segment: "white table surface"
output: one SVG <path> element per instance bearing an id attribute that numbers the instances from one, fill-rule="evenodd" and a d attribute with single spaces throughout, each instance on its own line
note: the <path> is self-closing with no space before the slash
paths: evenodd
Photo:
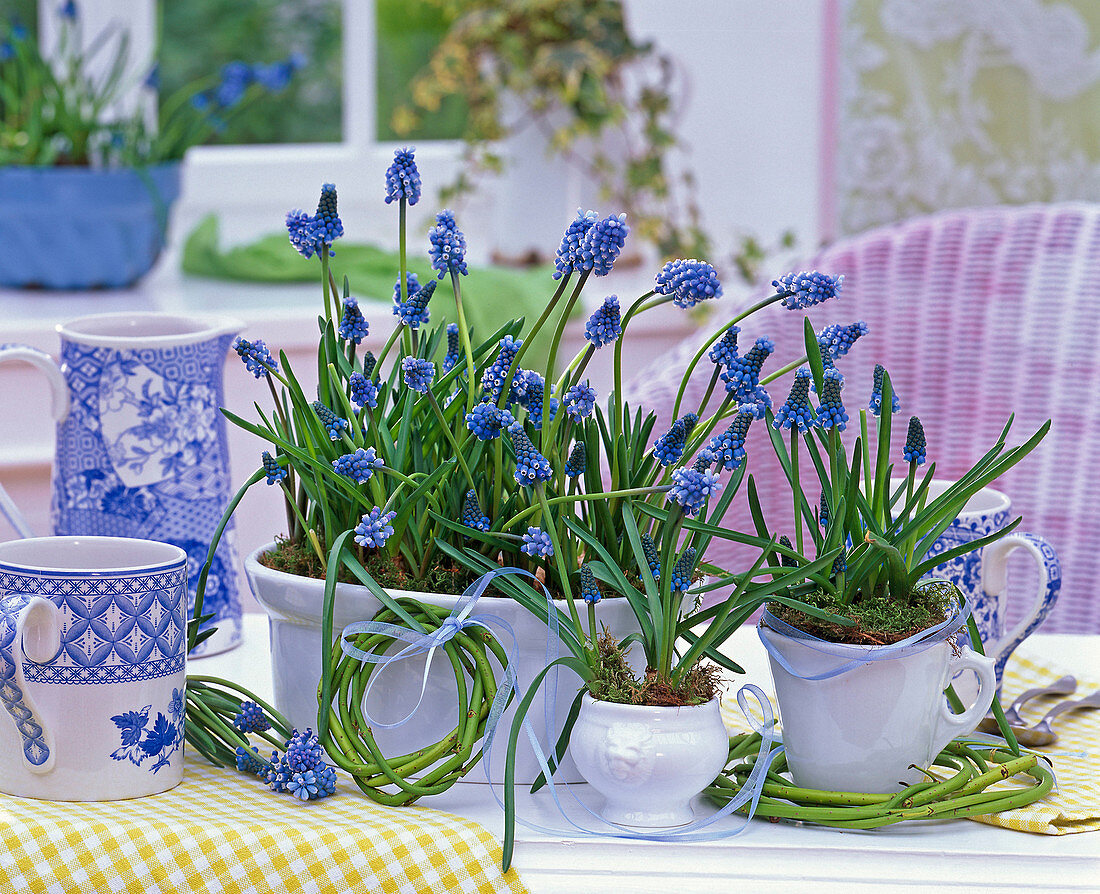
<path id="1" fill-rule="evenodd" d="M 983 892 L 1100 892 L 1100 831 L 1054 836 L 1015 832 L 965 820 L 912 823 L 870 831 L 839 830 L 754 819 L 739 836 L 712 842 L 679 843 L 634 841 L 602 837 L 578 837 L 565 831 L 552 835 L 518 827 L 514 863 L 533 894 L 562 891 L 571 894 L 642 892 L 657 894 L 754 890 L 778 892 L 950 891 Z M 193 661 L 190 672 L 224 676 L 266 698 L 271 694 L 266 615 L 245 615 L 245 641 L 237 650 Z M 1084 678 L 1100 678 L 1100 636 L 1035 635 L 1021 649 L 1032 655 L 1045 656 Z M 422 803 L 474 819 L 499 838 L 503 833 L 503 814 L 484 783 L 461 782 L 446 793 Z M 764 652 L 752 628 L 742 628 L 725 648 L 747 671 L 741 682 L 755 682 L 770 694 L 772 689 Z M 566 826 L 547 795 L 518 793 L 519 814 L 540 825 L 564 830 Z M 598 809 L 600 796 L 584 785 L 574 787 L 579 797 Z M 581 822 L 582 811 L 573 805 L 569 815 Z M 699 814 L 714 810 L 708 804 L 699 803 Z M 726 818 L 728 827 L 741 823 L 739 818 Z M 563 803 L 573 800 L 563 789 Z"/>

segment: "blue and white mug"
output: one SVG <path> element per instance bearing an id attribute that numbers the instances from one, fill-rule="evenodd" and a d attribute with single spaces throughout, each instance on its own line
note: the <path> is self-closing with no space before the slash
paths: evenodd
<path id="1" fill-rule="evenodd" d="M 1038 534 L 1013 531 L 991 544 L 947 561 L 933 569 L 929 576 L 950 580 L 969 600 L 986 655 L 994 659 L 999 692 L 1005 666 L 1014 649 L 1036 630 L 1056 604 L 1061 585 L 1061 572 L 1059 560 L 1053 547 Z M 1003 529 L 1012 520 L 1011 501 L 1007 494 L 986 486 L 971 498 L 948 529 L 938 538 L 926 556 L 930 558 Z M 1027 608 L 1011 630 L 1006 630 L 1009 600 L 1029 596 L 1016 592 L 1010 594 L 1008 588 L 1008 559 L 1016 550 L 1022 550 L 1033 559 L 1038 567 L 1038 585 L 1030 595 Z M 954 482 L 937 480 L 930 485 L 930 499 L 937 496 Z"/>
<path id="2" fill-rule="evenodd" d="M 8 717 L 0 717 L 0 791 L 13 795 L 59 801 L 94 801 L 132 798 L 169 790 L 182 780 L 186 670 L 187 554 L 179 547 L 161 542 L 114 537 L 43 537 L 0 543 L 0 699 Z"/>
<path id="3" fill-rule="evenodd" d="M 161 313 L 115 313 L 86 316 L 57 326 L 61 341 L 60 366 L 46 353 L 24 345 L 0 345 L 0 362 L 24 361 L 42 370 L 51 386 L 53 414 L 57 422 L 51 505 L 53 535 L 119 536 L 167 542 L 183 548 L 189 560 L 192 606 L 199 575 L 215 530 L 231 496 L 227 428 L 219 407 L 224 406 L 223 367 L 232 340 L 241 325 L 236 320 L 193 318 Z M 205 591 L 204 606 L 218 632 L 199 645 L 191 657 L 221 652 L 240 643 L 242 618 L 235 530 L 231 520 L 217 549 Z M 0 488 L 0 508 L 23 537 L 33 536 L 6 494 Z"/>

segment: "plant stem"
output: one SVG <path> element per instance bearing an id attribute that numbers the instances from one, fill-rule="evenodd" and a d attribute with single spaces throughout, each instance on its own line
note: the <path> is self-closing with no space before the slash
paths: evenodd
<path id="1" fill-rule="evenodd" d="M 476 490 L 476 484 L 462 451 L 456 441 L 453 433 L 445 418 L 433 392 L 429 388 L 425 394 L 438 420 L 446 438 L 449 442 L 460 465 L 467 478 L 470 488 Z"/>
<path id="2" fill-rule="evenodd" d="M 460 338 L 463 349 L 467 374 L 467 412 L 471 412 L 474 406 L 475 388 L 475 367 L 471 342 L 464 312 L 459 276 L 453 269 L 450 274 L 456 306 L 456 314 Z"/>

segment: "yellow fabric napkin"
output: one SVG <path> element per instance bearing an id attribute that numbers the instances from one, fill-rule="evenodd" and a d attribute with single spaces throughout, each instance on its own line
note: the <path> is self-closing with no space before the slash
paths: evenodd
<path id="1" fill-rule="evenodd" d="M 258 780 L 234 771 L 218 770 L 197 757 L 188 760 L 183 784 L 168 792 L 134 800 L 97 803 L 48 802 L 0 795 L 0 891 L 28 891 L 61 894 L 223 892 L 227 894 L 270 894 L 303 891 L 325 894 L 366 894 L 370 892 L 525 892 L 515 868 L 502 877 L 500 845 L 477 823 L 428 808 L 387 809 L 362 796 L 348 777 L 340 773 L 337 794 L 316 802 L 303 803 L 285 794 L 274 794 Z"/>

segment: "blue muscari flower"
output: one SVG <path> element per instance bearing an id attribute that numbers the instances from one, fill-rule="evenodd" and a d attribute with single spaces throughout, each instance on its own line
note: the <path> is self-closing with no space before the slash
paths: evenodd
<path id="1" fill-rule="evenodd" d="M 577 441 L 571 450 L 564 468 L 565 475 L 574 479 L 579 476 L 584 472 L 586 464 L 586 446 L 584 441 Z"/>
<path id="2" fill-rule="evenodd" d="M 367 407 L 376 408 L 379 385 L 360 372 L 353 372 L 349 378 L 350 394 L 351 400 L 360 408 Z"/>
<path id="3" fill-rule="evenodd" d="M 442 364 L 442 369 L 444 373 L 449 372 L 456 364 L 460 358 L 459 333 L 457 324 L 453 323 L 449 323 L 446 328 L 447 342 L 447 349 Z"/>
<path id="4" fill-rule="evenodd" d="M 868 327 L 866 321 L 859 321 L 847 325 L 833 324 L 825 327 L 819 335 L 819 341 L 824 338 L 829 346 L 830 355 L 834 358 L 839 358 L 845 356 L 857 340 L 868 333 Z"/>
<path id="5" fill-rule="evenodd" d="M 674 592 L 685 592 L 690 586 L 697 553 L 695 547 L 687 547 L 681 557 L 674 565 L 671 577 L 671 587 Z"/>
<path id="6" fill-rule="evenodd" d="M 717 465 L 715 472 L 735 471 L 746 459 L 745 443 L 748 430 L 755 417 L 752 406 L 741 405 L 729 427 L 721 434 L 712 438 L 707 448 L 710 456 Z"/>
<path id="7" fill-rule="evenodd" d="M 153 90 L 159 90 L 161 85 L 161 80 L 159 64 L 155 62 L 150 68 L 145 77 L 142 83 L 144 87 Z"/>
<path id="8" fill-rule="evenodd" d="M 243 733 L 262 732 L 270 729 L 271 725 L 261 706 L 253 701 L 245 701 L 241 703 L 240 710 L 233 719 L 232 726 Z"/>
<path id="9" fill-rule="evenodd" d="M 433 267 L 438 273 L 438 278 L 442 279 L 448 273 L 455 275 L 468 275 L 468 270 L 465 260 L 466 240 L 462 232 L 458 230 L 453 212 L 445 209 L 436 215 L 436 225 L 430 229 L 428 234 L 430 245 L 429 253 Z"/>
<path id="10" fill-rule="evenodd" d="M 585 325 L 585 337 L 597 349 L 618 339 L 622 333 L 619 300 L 616 295 L 608 295 L 603 303 L 591 316 Z"/>
<path id="11" fill-rule="evenodd" d="M 324 752 L 316 735 L 309 728 L 303 733 L 295 729 L 287 743 L 285 759 L 289 768 L 295 772 L 301 772 L 307 770 L 315 770 L 323 764 Z"/>
<path id="12" fill-rule="evenodd" d="M 480 531 L 486 532 L 490 530 L 490 519 L 483 514 L 475 491 L 471 489 L 467 491 L 460 520 L 462 524 Z"/>
<path id="13" fill-rule="evenodd" d="M 532 485 L 539 481 L 546 480 L 552 477 L 551 467 L 548 459 L 538 452 L 524 431 L 522 426 L 519 422 L 515 422 L 506 429 L 511 437 L 517 467 L 514 472 L 514 478 L 519 485 Z"/>
<path id="14" fill-rule="evenodd" d="M 266 769 L 264 777 L 268 785 L 273 791 L 280 793 L 285 791 L 293 772 L 287 763 L 285 757 L 280 757 L 277 752 L 273 751 L 271 760 Z"/>
<path id="15" fill-rule="evenodd" d="M 835 296 L 841 289 L 844 276 L 832 276 L 815 271 L 804 271 L 797 273 L 787 273 L 772 282 L 778 293 L 784 296 L 781 303 L 789 309 L 805 309 L 823 302 Z"/>
<path id="16" fill-rule="evenodd" d="M 420 325 L 429 323 L 430 313 L 426 308 L 437 286 L 437 281 L 433 279 L 424 286 L 411 293 L 409 298 L 404 303 L 398 302 L 392 311 L 394 315 L 398 315 L 404 324 L 416 330 Z"/>
<path id="17" fill-rule="evenodd" d="M 362 516 L 360 523 L 355 528 L 355 543 L 370 548 L 380 548 L 384 546 L 387 539 L 395 532 L 391 523 L 396 516 L 396 511 L 383 512 L 379 507 L 373 507 L 370 512 Z"/>
<path id="18" fill-rule="evenodd" d="M 332 441 L 339 440 L 342 431 L 348 428 L 348 421 L 339 417 L 329 408 L 319 401 L 314 401 L 312 405 Z"/>
<path id="19" fill-rule="evenodd" d="M 759 376 L 764 362 L 774 351 L 774 342 L 766 336 L 760 336 L 744 356 L 735 356 L 726 370 L 719 375 L 725 385 L 727 392 L 734 395 L 734 399 L 740 403 L 759 403 L 765 399 L 770 407 L 770 400 L 760 387 Z"/>
<path id="20" fill-rule="evenodd" d="M 312 220 L 311 230 L 314 240 L 315 250 L 320 254 L 323 245 L 331 246 L 333 242 L 344 235 L 343 224 L 337 212 L 337 193 L 335 185 L 331 183 L 324 183 L 322 189 L 317 210 Z"/>
<path id="21" fill-rule="evenodd" d="M 797 567 L 797 560 L 789 556 L 780 554 L 780 565 L 786 567 Z M 787 535 L 781 535 L 778 541 L 779 543 L 789 549 L 793 549 L 793 545 L 790 539 Z"/>
<path id="22" fill-rule="evenodd" d="M 827 527 L 830 515 L 827 496 L 823 489 L 820 494 L 819 509 L 819 523 L 823 528 Z"/>
<path id="23" fill-rule="evenodd" d="M 598 216 L 595 211 L 584 212 L 578 208 L 576 219 L 570 223 L 564 234 L 555 258 L 555 271 L 552 278 L 557 279 L 564 275 L 570 275 L 575 269 L 579 269 L 578 264 L 579 253 L 586 234 L 596 221 Z"/>
<path id="24" fill-rule="evenodd" d="M 402 361 L 403 378 L 406 385 L 416 391 L 426 394 L 435 376 L 435 366 L 431 361 L 406 356 Z"/>
<path id="25" fill-rule="evenodd" d="M 567 390 L 564 400 L 565 411 L 573 419 L 578 422 L 590 416 L 593 412 L 597 395 L 595 389 L 590 386 L 587 380 L 572 386 Z"/>
<path id="26" fill-rule="evenodd" d="M 693 516 L 700 510 L 708 498 L 718 493 L 721 487 L 718 475 L 704 470 L 706 469 L 690 468 L 678 468 L 672 472 L 672 486 L 668 493 L 670 499 L 679 505 L 687 516 Z"/>
<path id="27" fill-rule="evenodd" d="M 740 331 L 740 327 L 733 325 L 728 328 L 720 339 L 710 348 L 708 356 L 716 365 L 729 367 L 737 358 L 737 336 Z"/>
<path id="28" fill-rule="evenodd" d="M 834 561 L 831 571 L 832 575 L 835 576 L 842 574 L 847 570 L 846 555 L 846 550 L 842 547 L 841 551 Z"/>
<path id="29" fill-rule="evenodd" d="M 511 367 L 513 359 L 523 343 L 521 339 L 515 339 L 509 334 L 500 339 L 498 355 L 490 366 L 484 371 L 481 382 L 481 387 L 487 394 L 489 399 L 495 403 L 499 398 L 507 375 Z"/>
<path id="30" fill-rule="evenodd" d="M 239 745 L 236 749 L 236 765 L 238 770 L 257 776 L 266 776 L 269 766 L 268 762 L 260 757 L 256 747 L 248 748 Z"/>
<path id="31" fill-rule="evenodd" d="M 371 351 L 366 350 L 362 358 L 362 365 L 363 375 L 369 377 L 371 376 L 377 363 L 377 360 Z"/>
<path id="32" fill-rule="evenodd" d="M 60 18 L 67 19 L 74 21 L 78 18 L 78 9 L 75 0 L 67 0 L 57 8 L 57 13 Z"/>
<path id="33" fill-rule="evenodd" d="M 881 415 L 881 408 L 883 385 L 883 381 L 886 371 L 884 367 L 880 364 L 876 364 L 873 376 L 873 388 L 868 407 L 875 416 Z M 900 407 L 900 401 L 897 394 L 892 388 L 891 414 L 899 411 Z"/>
<path id="34" fill-rule="evenodd" d="M 235 60 L 224 65 L 221 71 L 221 81 L 214 89 L 214 100 L 221 109 L 228 109 L 238 104 L 244 96 L 247 89 L 254 79 L 253 70 L 249 65 L 239 60 Z"/>
<path id="35" fill-rule="evenodd" d="M 273 92 L 280 92 L 288 86 L 294 74 L 304 63 L 304 57 L 300 54 L 293 54 L 285 60 L 272 63 L 268 65 L 256 65 L 253 70 L 256 81 L 266 89 Z"/>
<path id="36" fill-rule="evenodd" d="M 359 484 L 369 481 L 373 475 L 375 470 L 383 467 L 384 463 L 377 455 L 374 447 L 363 448 L 359 447 L 352 453 L 343 455 L 331 463 L 336 473 L 350 478 Z"/>
<path id="37" fill-rule="evenodd" d="M 467 428 L 481 441 L 488 441 L 499 437 L 503 429 L 510 427 L 516 421 L 513 415 L 506 409 L 499 408 L 496 404 L 488 401 L 484 401 L 474 406 L 472 411 L 465 416 Z"/>
<path id="38" fill-rule="evenodd" d="M 593 605 L 599 602 L 602 598 L 602 594 L 596 582 L 595 577 L 589 565 L 585 563 L 581 565 L 580 574 L 581 594 L 585 602 Z"/>
<path id="39" fill-rule="evenodd" d="M 263 340 L 257 339 L 252 342 L 238 336 L 233 343 L 233 348 L 243 361 L 247 369 L 258 379 L 273 371 L 278 372 L 278 364 L 272 357 Z"/>
<path id="40" fill-rule="evenodd" d="M 689 308 L 700 302 L 722 296 L 722 289 L 715 268 L 705 261 L 678 259 L 667 263 L 656 276 L 656 293 L 664 295 L 673 295 L 673 303 L 680 308 Z"/>
<path id="41" fill-rule="evenodd" d="M 682 455 L 686 441 L 698 420 L 698 416 L 693 413 L 689 413 L 674 422 L 668 431 L 654 442 L 653 449 L 653 455 L 661 465 L 668 466 L 678 461 Z"/>
<path id="42" fill-rule="evenodd" d="M 416 274 L 411 271 L 406 271 L 406 300 L 417 292 L 421 288 Z M 394 293 L 393 300 L 395 304 L 401 304 L 402 300 L 400 278 L 398 278 L 394 286 Z"/>
<path id="43" fill-rule="evenodd" d="M 643 555 L 655 580 L 660 580 L 660 560 L 657 548 L 650 534 L 644 533 L 640 537 L 642 547 Z"/>
<path id="44" fill-rule="evenodd" d="M 302 256 L 308 259 L 314 254 L 315 246 L 311 229 L 312 219 L 310 215 L 300 209 L 295 209 L 287 213 L 285 219 L 290 243 Z"/>
<path id="45" fill-rule="evenodd" d="M 553 545 L 549 534 L 532 525 L 522 537 L 523 544 L 520 548 L 521 552 L 533 557 L 550 557 L 554 555 Z"/>
<path id="46" fill-rule="evenodd" d="M 574 265 L 578 270 L 589 270 L 597 276 L 602 276 L 611 272 L 614 263 L 621 251 L 630 229 L 625 222 L 625 212 L 596 222 L 586 231 L 577 253 L 577 259 Z"/>
<path id="47" fill-rule="evenodd" d="M 540 430 L 542 425 L 543 403 L 545 392 L 545 381 L 541 375 L 532 370 L 524 371 L 524 387 L 518 397 L 518 401 L 528 412 L 528 418 L 535 430 Z M 551 422 L 555 416 L 560 402 L 552 396 L 549 401 L 549 410 Z M 513 381 L 519 378 L 519 371 Z"/>
<path id="48" fill-rule="evenodd" d="M 838 431 L 844 431 L 849 417 L 844 408 L 841 396 L 841 390 L 843 386 L 843 376 L 837 369 L 831 368 L 824 371 L 822 395 L 816 421 L 821 428 L 830 429 L 835 426 Z"/>
<path id="49" fill-rule="evenodd" d="M 926 461 L 926 441 L 924 431 L 918 417 L 912 416 L 909 421 L 907 435 L 903 450 L 903 458 L 905 462 L 920 465 Z"/>
<path id="50" fill-rule="evenodd" d="M 357 299 L 346 297 L 343 301 L 343 312 L 338 331 L 341 338 L 359 344 L 369 333 L 369 326 L 359 308 Z"/>
<path id="51" fill-rule="evenodd" d="M 317 778 L 312 770 L 293 773 L 290 780 L 287 784 L 287 791 L 292 795 L 303 801 L 313 800 L 319 797 L 319 786 Z"/>
<path id="52" fill-rule="evenodd" d="M 262 464 L 267 477 L 267 485 L 273 485 L 286 478 L 288 473 L 286 469 L 280 466 L 268 451 L 262 452 Z"/>
<path id="53" fill-rule="evenodd" d="M 283 756 L 273 752 L 271 761 L 262 771 L 265 781 L 275 792 L 287 792 L 304 800 L 314 800 L 335 793 L 336 777 L 334 768 L 324 762 L 324 752 L 312 730 L 307 730 L 304 734 L 295 729 Z M 238 766 L 242 762 L 238 748 Z"/>
<path id="54" fill-rule="evenodd" d="M 813 411 L 808 399 L 808 392 L 812 376 L 810 370 L 802 366 L 797 372 L 786 402 L 776 411 L 773 423 L 775 429 L 796 427 L 801 432 L 807 431 L 813 423 L 814 419 Z"/>
<path id="55" fill-rule="evenodd" d="M 407 200 L 409 205 L 415 205 L 421 197 L 421 179 L 414 159 L 415 147 L 404 147 L 395 151 L 394 160 L 387 170 L 385 175 L 386 195 L 385 200 L 387 204 L 403 198 Z"/>

